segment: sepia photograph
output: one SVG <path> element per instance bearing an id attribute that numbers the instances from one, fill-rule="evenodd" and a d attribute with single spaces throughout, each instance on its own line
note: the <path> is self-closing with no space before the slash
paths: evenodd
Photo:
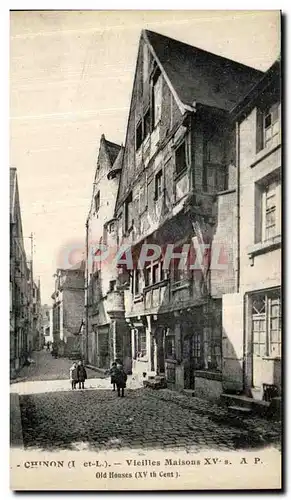
<path id="1" fill-rule="evenodd" d="M 282 222 L 281 185 L 282 154 L 281 61 L 281 11 L 272 10 L 10 10 L 10 155 L 10 214 L 10 489 L 15 490 L 173 490 L 282 489 L 282 434 L 281 245 Z"/>

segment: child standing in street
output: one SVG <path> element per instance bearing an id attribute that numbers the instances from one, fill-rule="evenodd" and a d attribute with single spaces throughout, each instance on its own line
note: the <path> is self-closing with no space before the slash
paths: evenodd
<path id="1" fill-rule="evenodd" d="M 122 365 L 120 364 L 117 365 L 116 379 L 116 383 L 118 396 L 124 397 L 124 391 L 125 387 L 126 387 L 127 375 L 124 370 Z"/>
<path id="2" fill-rule="evenodd" d="M 115 362 L 113 362 L 110 370 L 111 380 L 111 384 L 113 384 L 113 389 L 111 390 L 115 391 L 116 385 L 116 379 L 117 367 L 117 363 Z"/>
<path id="3" fill-rule="evenodd" d="M 79 389 L 84 389 L 84 383 L 87 378 L 87 373 L 82 361 L 79 361 L 77 369 L 77 376 L 79 384 Z"/>
<path id="4" fill-rule="evenodd" d="M 77 366 L 78 365 L 74 362 L 70 369 L 70 376 L 71 386 L 72 390 L 76 389 L 76 385 L 78 380 Z"/>

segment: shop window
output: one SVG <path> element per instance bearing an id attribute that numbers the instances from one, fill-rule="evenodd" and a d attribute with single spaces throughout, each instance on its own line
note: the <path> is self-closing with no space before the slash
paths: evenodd
<path id="1" fill-rule="evenodd" d="M 137 339 L 137 358 L 141 358 L 146 356 L 147 354 L 146 336 L 146 332 L 144 328 L 137 330 L 136 341 Z"/>
<path id="2" fill-rule="evenodd" d="M 253 347 L 253 355 L 260 357 L 268 357 L 281 358 L 281 300 L 279 292 L 268 292 L 254 295 L 252 299 L 252 325 Z"/>

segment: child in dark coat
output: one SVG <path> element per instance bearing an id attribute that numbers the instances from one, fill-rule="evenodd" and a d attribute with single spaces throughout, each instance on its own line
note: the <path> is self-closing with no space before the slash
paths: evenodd
<path id="1" fill-rule="evenodd" d="M 127 376 L 127 375 L 124 370 L 122 365 L 118 364 L 117 366 L 116 379 L 116 384 L 117 388 L 118 396 L 124 397 L 124 390 L 126 386 Z M 121 395 L 120 393 L 121 390 Z"/>
<path id="2" fill-rule="evenodd" d="M 111 380 L 111 384 L 113 384 L 113 389 L 111 390 L 115 391 L 116 383 L 117 364 L 116 362 L 113 362 L 110 370 Z"/>
<path id="3" fill-rule="evenodd" d="M 79 361 L 77 369 L 77 373 L 79 385 L 79 389 L 84 389 L 84 383 L 87 378 L 87 375 L 85 367 L 83 366 L 83 362 L 81 361 Z"/>

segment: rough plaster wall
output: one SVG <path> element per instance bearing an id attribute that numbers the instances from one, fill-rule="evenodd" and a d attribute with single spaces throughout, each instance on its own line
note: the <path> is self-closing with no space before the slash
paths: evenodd
<path id="1" fill-rule="evenodd" d="M 82 320 L 84 315 L 84 290 L 64 290 L 63 294 L 64 322 L 64 329 L 67 333 L 72 334 L 77 333 L 81 325 Z"/>

